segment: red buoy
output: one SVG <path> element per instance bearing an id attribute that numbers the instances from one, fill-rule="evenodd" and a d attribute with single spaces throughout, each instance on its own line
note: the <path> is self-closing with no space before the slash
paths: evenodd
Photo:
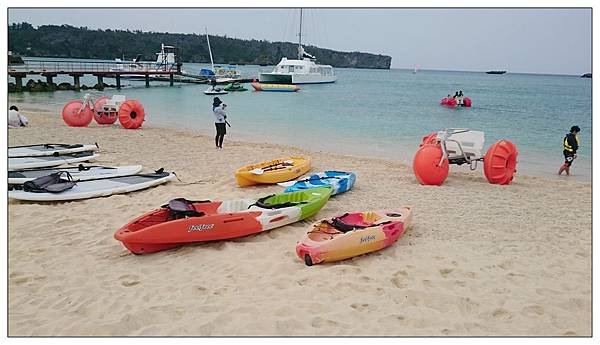
<path id="1" fill-rule="evenodd" d="M 93 118 L 94 114 L 94 110 L 87 105 L 83 107 L 83 102 L 79 100 L 73 100 L 66 103 L 62 110 L 62 117 L 65 123 L 70 126 L 75 127 L 84 127 L 89 125 Z"/>
<path id="2" fill-rule="evenodd" d="M 484 173 L 488 181 L 493 184 L 498 184 L 505 185 L 510 184 L 516 171 L 518 151 L 516 147 L 512 142 L 503 139 L 489 147 L 484 158 Z"/>
<path id="3" fill-rule="evenodd" d="M 434 144 L 423 144 L 416 153 L 413 159 L 413 171 L 418 181 L 424 185 L 441 185 L 447 177 L 449 170 L 449 162 L 447 158 L 440 163 L 443 154 L 440 145 Z"/>
<path id="4" fill-rule="evenodd" d="M 471 107 L 472 103 L 471 99 L 467 97 L 464 97 L 463 100 L 463 106 L 466 107 Z"/>
<path id="5" fill-rule="evenodd" d="M 131 129 L 135 129 L 141 127 L 144 120 L 145 114 L 144 109 L 141 103 L 136 100 L 127 100 L 120 105 L 119 112 L 119 120 L 121 124 L 124 128 Z"/>
<path id="6" fill-rule="evenodd" d="M 118 115 L 118 111 L 104 111 L 104 105 L 109 99 L 108 97 L 104 96 L 95 101 L 94 106 L 95 109 L 94 116 L 95 121 L 99 124 L 113 124 L 116 122 Z"/>

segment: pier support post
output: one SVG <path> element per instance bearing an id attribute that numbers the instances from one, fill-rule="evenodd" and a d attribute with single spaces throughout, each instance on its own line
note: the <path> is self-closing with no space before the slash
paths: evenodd
<path id="1" fill-rule="evenodd" d="M 174 84 L 174 76 L 173 74 L 169 74 L 169 78 L 170 86 L 173 86 Z"/>
<path id="2" fill-rule="evenodd" d="M 80 76 L 76 75 L 72 77 L 74 78 L 74 84 L 75 90 L 80 90 Z"/>
<path id="3" fill-rule="evenodd" d="M 81 73 L 72 73 L 68 75 L 74 78 L 74 89 L 78 91 L 78 89 L 79 91 L 81 86 L 80 81 L 80 77 L 84 75 Z"/>
<path id="4" fill-rule="evenodd" d="M 121 89 L 121 78 L 120 74 L 116 74 L 115 77 L 116 81 L 117 89 Z"/>
<path id="5" fill-rule="evenodd" d="M 103 85 L 103 76 L 99 75 L 97 75 L 98 83 L 99 85 Z"/>
<path id="6" fill-rule="evenodd" d="M 52 85 L 53 83 L 53 76 L 51 75 L 46 75 L 46 80 L 47 84 Z"/>
<path id="7" fill-rule="evenodd" d="M 10 75 L 13 76 L 15 79 L 15 87 L 16 91 L 22 91 L 23 89 L 23 78 L 27 77 L 25 73 L 21 73 L 15 74 L 17 73 Z"/>
<path id="8" fill-rule="evenodd" d="M 145 77 L 145 86 L 148 87 L 150 86 L 150 79 L 149 74 L 146 74 Z"/>

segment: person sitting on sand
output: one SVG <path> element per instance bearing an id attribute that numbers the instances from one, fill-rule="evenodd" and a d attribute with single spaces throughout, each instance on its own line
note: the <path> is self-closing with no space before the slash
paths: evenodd
<path id="1" fill-rule="evenodd" d="M 20 114 L 18 109 L 16 106 L 12 105 L 9 109 L 8 114 L 8 128 L 18 128 L 22 126 L 27 126 L 28 124 L 28 119 L 24 116 Z"/>
<path id="2" fill-rule="evenodd" d="M 216 131 L 215 142 L 216 148 L 222 148 L 223 140 L 226 133 L 226 120 L 227 116 L 225 110 L 226 105 L 218 97 L 214 97 L 213 106 L 213 111 L 215 118 L 215 123 Z"/>
<path id="3" fill-rule="evenodd" d="M 565 161 L 558 171 L 558 175 L 561 175 L 563 171 L 566 172 L 566 175 L 570 175 L 570 168 L 572 164 L 573 160 L 577 158 L 576 152 L 579 147 L 579 141 L 577 135 L 580 131 L 580 128 L 577 126 L 572 126 L 570 132 L 566 134 L 563 140 L 563 154 L 565 158 Z"/>

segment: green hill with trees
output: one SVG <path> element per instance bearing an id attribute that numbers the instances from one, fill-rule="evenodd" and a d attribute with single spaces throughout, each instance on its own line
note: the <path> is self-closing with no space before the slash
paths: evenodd
<path id="1" fill-rule="evenodd" d="M 25 22 L 8 26 L 8 49 L 15 54 L 31 57 L 43 57 L 109 59 L 122 58 L 131 59 L 141 53 L 143 61 L 154 61 L 162 43 L 180 48 L 181 61 L 201 63 L 210 62 L 209 54 L 205 35 L 133 31 L 127 30 L 90 30 L 84 26 L 79 28 L 67 25 L 44 25 L 37 27 Z M 215 63 L 255 64 L 276 65 L 282 57 L 295 58 L 297 54 L 297 44 L 289 42 L 271 42 L 264 40 L 246 40 L 210 35 L 210 41 Z M 317 57 L 318 63 L 329 64 L 335 67 L 389 69 L 391 64 L 391 56 L 357 52 L 342 52 L 310 46 L 304 46 L 307 52 Z"/>

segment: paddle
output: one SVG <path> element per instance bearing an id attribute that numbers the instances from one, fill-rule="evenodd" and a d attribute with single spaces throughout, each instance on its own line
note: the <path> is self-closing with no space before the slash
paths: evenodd
<path id="1" fill-rule="evenodd" d="M 263 168 L 258 168 L 248 171 L 251 173 L 257 175 L 263 174 L 266 170 L 267 171 L 282 169 L 288 166 L 293 165 L 293 160 L 287 160 L 282 162 L 266 166 L 263 170 Z M 276 167 L 280 165 L 285 165 L 285 167 L 277 168 Z M 269 169 L 269 168 L 273 168 L 274 169 Z"/>
<path id="2" fill-rule="evenodd" d="M 298 182 L 306 182 L 319 180 L 330 179 L 340 179 L 343 177 L 337 176 L 329 176 L 325 177 L 322 177 L 305 179 L 301 180 L 295 180 L 286 182 L 276 183 L 281 186 L 288 187 L 293 185 Z"/>

